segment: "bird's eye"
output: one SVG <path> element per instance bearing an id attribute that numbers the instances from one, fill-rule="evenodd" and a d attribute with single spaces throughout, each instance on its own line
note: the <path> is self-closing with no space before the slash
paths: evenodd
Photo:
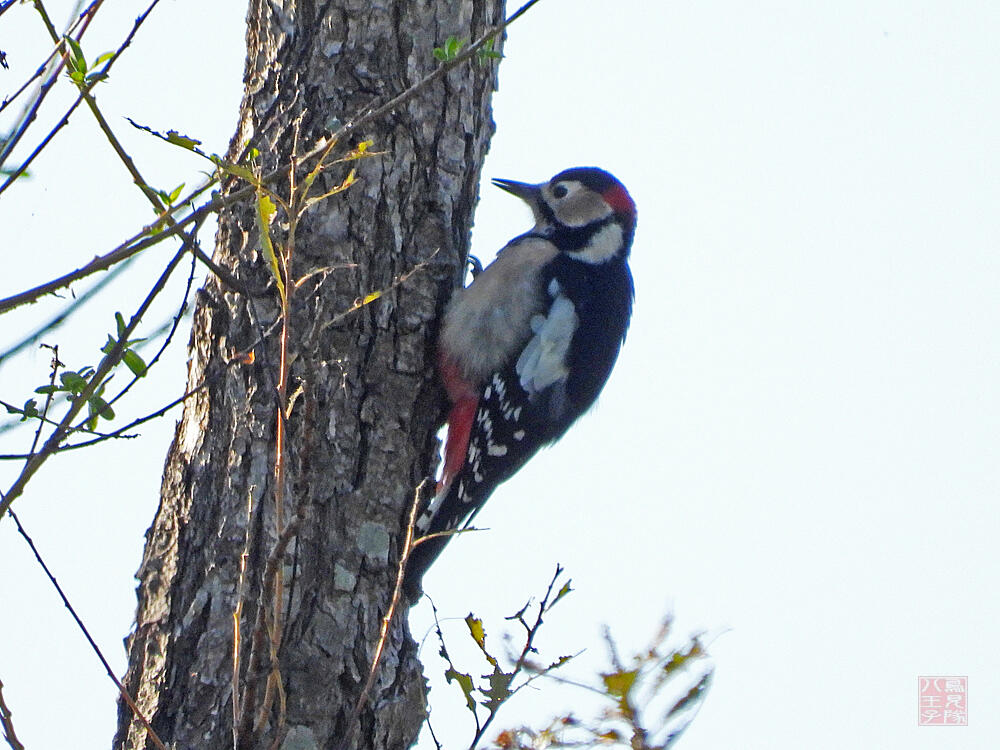
<path id="1" fill-rule="evenodd" d="M 559 184 L 552 188 L 552 194 L 555 198 L 560 199 L 565 197 L 569 192 L 567 187 L 563 184 Z"/>

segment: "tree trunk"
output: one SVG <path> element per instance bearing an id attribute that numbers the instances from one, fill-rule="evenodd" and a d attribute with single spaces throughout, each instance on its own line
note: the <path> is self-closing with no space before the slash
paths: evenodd
<path id="1" fill-rule="evenodd" d="M 425 717 L 422 671 L 402 612 L 392 629 L 371 695 L 352 728 L 353 709 L 366 678 L 392 591 L 408 510 L 419 482 L 432 473 L 442 403 L 432 370 L 437 315 L 463 271 L 481 166 L 493 127 L 490 112 L 495 63 L 462 66 L 362 133 L 383 155 L 328 169 L 317 179 L 316 194 L 340 185 L 349 166 L 357 166 L 359 183 L 309 210 L 297 228 L 290 279 L 305 279 L 292 298 L 288 345 L 290 368 L 283 523 L 276 519 L 275 471 L 280 301 L 261 251 L 253 200 L 222 213 L 214 259 L 252 289 L 270 285 L 272 293 L 251 301 L 211 278 L 199 295 L 190 346 L 189 389 L 208 384 L 187 401 L 166 462 L 159 509 L 147 537 L 125 687 L 164 744 L 179 749 L 233 747 L 233 614 L 239 598 L 241 560 L 245 559 L 238 696 L 261 721 L 241 732 L 239 747 L 334 748 L 403 748 L 412 744 Z M 250 0 L 245 96 L 230 158 L 250 142 L 265 173 L 288 161 L 296 144 L 300 153 L 371 104 L 401 92 L 436 67 L 431 51 L 449 36 L 474 39 L 501 18 L 503 0 L 332 0 L 328 2 Z M 280 647 L 273 662 L 264 637 L 258 664 L 250 665 L 259 607 L 274 608 L 264 569 L 273 556 L 282 590 Z M 142 724 L 121 704 L 115 748 L 152 748 Z M 273 554 L 280 534 L 298 515 L 304 519 L 282 555 Z M 285 702 L 265 700 L 268 673 L 277 668 Z M 341 315 L 371 292 L 389 289 L 382 297 L 346 315 Z M 281 220 L 280 212 L 272 233 L 283 242 Z M 427 260 L 427 264 L 398 284 L 399 278 Z"/>

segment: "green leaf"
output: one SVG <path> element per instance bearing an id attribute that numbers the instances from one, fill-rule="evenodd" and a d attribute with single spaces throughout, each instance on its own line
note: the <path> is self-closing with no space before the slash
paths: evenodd
<path id="1" fill-rule="evenodd" d="M 179 133 L 178 131 L 172 130 L 167 130 L 166 137 L 169 142 L 189 150 L 194 150 L 195 147 L 201 145 L 201 141 Z"/>
<path id="2" fill-rule="evenodd" d="M 561 588 L 550 606 L 554 606 L 557 602 L 565 596 L 573 591 L 571 587 L 572 579 L 569 579 Z"/>
<path id="3" fill-rule="evenodd" d="M 471 613 L 465 617 L 465 621 L 472 637 L 480 648 L 485 651 L 485 640 L 486 634 L 481 619 L 474 617 Z"/>
<path id="4" fill-rule="evenodd" d="M 496 669 L 498 669 L 498 663 L 496 658 L 489 653 L 486 646 L 486 635 L 482 620 L 475 618 L 471 612 L 465 619 L 465 621 L 472 637 L 477 644 L 489 663 Z"/>
<path id="5" fill-rule="evenodd" d="M 88 401 L 88 407 L 92 416 L 99 417 L 108 420 L 114 419 L 115 415 L 113 410 L 104 399 L 98 396 L 92 396 Z"/>
<path id="6" fill-rule="evenodd" d="M 37 408 L 37 401 L 34 399 L 28 399 L 24 404 L 21 414 L 22 416 L 20 421 L 25 421 L 30 418 L 39 417 L 40 415 Z M 8 406 L 8 413 L 17 413 L 16 409 L 12 409 Z"/>
<path id="7" fill-rule="evenodd" d="M 471 675 L 460 673 L 451 666 L 445 673 L 446 680 L 449 684 L 453 679 L 458 683 L 460 688 L 465 696 L 468 709 L 475 714 L 476 710 L 476 702 L 472 695 L 475 689 Z"/>
<path id="8" fill-rule="evenodd" d="M 108 51 L 97 57 L 91 67 L 96 67 L 109 60 L 114 57 L 114 52 Z"/>
<path id="9" fill-rule="evenodd" d="M 513 673 L 503 672 L 497 665 L 493 673 L 487 676 L 489 681 L 490 686 L 489 690 L 484 692 L 487 699 L 482 701 L 482 705 L 488 709 L 491 713 L 495 713 L 499 708 L 511 695 L 510 685 L 514 677 Z"/>
<path id="10" fill-rule="evenodd" d="M 124 337 L 127 327 L 122 314 L 120 312 L 116 312 L 115 315 L 116 325 L 118 337 L 120 339 Z"/>
<path id="11" fill-rule="evenodd" d="M 558 668 L 562 666 L 573 659 L 575 655 L 562 655 L 558 659 L 547 666 L 544 671 L 548 672 Z"/>
<path id="12" fill-rule="evenodd" d="M 39 387 L 35 389 L 34 393 L 45 394 L 43 395 L 52 394 L 61 391 L 66 390 L 65 388 L 52 384 L 48 384 Z"/>
<path id="13" fill-rule="evenodd" d="M 85 74 L 87 70 L 87 66 L 85 58 L 80 45 L 77 41 L 70 36 L 67 35 L 63 37 L 70 49 L 70 60 L 75 72 Z"/>
<path id="14" fill-rule="evenodd" d="M 276 207 L 268 195 L 262 189 L 257 190 L 257 221 L 262 251 L 268 262 L 270 271 L 276 282 L 283 305 L 286 298 L 285 289 L 273 243 L 270 234 L 270 223 L 276 213 Z"/>
<path id="15" fill-rule="evenodd" d="M 455 59 L 459 54 L 466 41 L 460 40 L 454 36 L 449 36 L 445 43 L 440 47 L 433 48 L 433 54 L 435 58 L 441 62 L 447 62 Z"/>
<path id="16" fill-rule="evenodd" d="M 65 387 L 63 390 L 68 390 L 75 394 L 79 393 L 87 386 L 87 379 L 76 372 L 70 371 L 66 371 L 60 374 L 60 379 Z"/>
<path id="17" fill-rule="evenodd" d="M 493 59 L 502 59 L 503 55 L 498 52 L 484 48 L 481 48 L 477 53 L 477 62 L 484 65 Z"/>
<path id="18" fill-rule="evenodd" d="M 262 191 L 258 197 L 258 212 L 262 221 L 265 225 L 269 225 L 276 213 L 276 206 L 267 194 Z"/>
<path id="19" fill-rule="evenodd" d="M 704 651 L 699 641 L 695 640 L 687 651 L 678 651 L 672 654 L 663 666 L 664 672 L 668 674 L 679 670 L 688 664 L 688 662 L 701 658 L 705 655 Z"/>
<path id="20" fill-rule="evenodd" d="M 179 197 L 181 192 L 185 185 L 185 183 L 180 183 L 169 195 L 167 201 L 168 203 L 173 204 Z"/>
<path id="21" fill-rule="evenodd" d="M 613 697 L 622 698 L 628 694 L 634 684 L 638 674 L 638 670 L 630 670 L 626 671 L 620 671 L 601 675 L 607 693 Z"/>
<path id="22" fill-rule="evenodd" d="M 141 356 L 132 349 L 128 349 L 124 352 L 123 359 L 125 364 L 133 374 L 139 377 L 145 377 L 147 370 L 147 366 Z"/>
<path id="23" fill-rule="evenodd" d="M 253 172 L 248 168 L 244 166 L 227 162 L 221 159 L 220 168 L 227 173 L 233 176 L 238 177 L 254 184 L 257 179 Z"/>

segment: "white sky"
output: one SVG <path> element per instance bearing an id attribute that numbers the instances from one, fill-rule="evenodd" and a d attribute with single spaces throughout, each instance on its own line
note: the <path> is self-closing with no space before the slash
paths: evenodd
<path id="1" fill-rule="evenodd" d="M 680 749 L 983 748 L 1000 740 L 1000 659 L 997 600 L 1000 383 L 1000 143 L 998 124 L 1000 5 L 991 2 L 669 3 L 545 0 L 511 29 L 494 109 L 497 128 L 485 175 L 539 181 L 566 167 L 594 163 L 618 174 L 639 205 L 639 225 L 633 252 L 638 299 L 633 326 L 615 374 L 595 411 L 497 493 L 476 522 L 490 531 L 457 539 L 425 582 L 443 616 L 459 619 L 472 609 L 496 636 L 528 594 L 541 593 L 557 561 L 566 566 L 577 590 L 549 617 L 540 646 L 550 656 L 587 648 L 574 677 L 602 663 L 600 626 L 608 623 L 624 650 L 641 647 L 671 607 L 680 633 L 705 629 L 714 635 L 715 683 Z M 152 513 L 175 413 L 144 430 L 145 439 L 50 461 L 15 508 L 117 670 L 124 669 L 123 639 L 134 613 L 134 573 Z M 197 182 L 199 164 L 131 129 L 121 117 L 194 135 L 221 154 L 233 130 L 241 91 L 243 14 L 242 3 L 163 2 L 98 96 L 150 181 L 166 188 Z M 114 690 L 6 518 L 0 525 L 0 676 L 22 740 L 30 747 L 106 747 L 114 727 Z M 23 184 L 0 197 L 0 242 L 5 260 L 0 297 L 80 265 L 148 221 L 150 213 L 81 110 Z M 165 253 L 165 246 L 89 311 L 87 320 L 49 336 L 68 363 L 93 365 L 115 310 L 132 310 Z M 917 676 L 968 675 L 969 727 L 917 727 Z M 0 93 L 9 94 L 38 63 L 39 24 L 27 4 L 0 17 L 0 42 L 12 69 L 0 72 Z M 486 187 L 477 217 L 473 251 L 484 259 L 528 225 L 529 215 L 509 196 Z M 458 690 L 434 681 L 435 728 L 449 749 L 471 734 Z M 48 376 L 46 352 L 0 368 L 0 398 L 19 403 Z M 498 729 L 582 705 L 577 695 L 543 691 L 507 707 Z M 138 6 L 110 4 L 84 44 L 90 58 L 117 44 Z M 170 355 L 141 414 L 181 388 L 184 354 Z M 0 345 L 58 310 L 52 302 L 0 319 Z M 0 453 L 24 451 L 31 436 L 0 434 Z M 0 461 L 0 486 L 8 487 L 19 466 Z M 430 620 L 423 606 L 410 620 L 419 638 Z M 461 621 L 450 620 L 452 643 L 464 638 Z"/>

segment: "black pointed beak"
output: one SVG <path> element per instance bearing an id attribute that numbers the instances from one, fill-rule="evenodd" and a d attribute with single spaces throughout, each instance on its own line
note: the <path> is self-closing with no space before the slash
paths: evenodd
<path id="1" fill-rule="evenodd" d="M 532 206 L 536 205 L 540 196 L 541 186 L 539 185 L 498 178 L 493 178 L 492 183 L 497 187 L 520 198 Z"/>

